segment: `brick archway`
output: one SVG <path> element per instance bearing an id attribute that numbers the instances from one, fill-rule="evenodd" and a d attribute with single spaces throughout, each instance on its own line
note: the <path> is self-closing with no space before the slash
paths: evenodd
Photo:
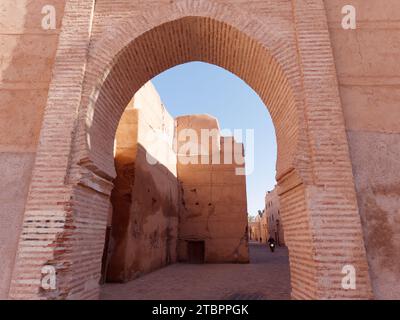
<path id="1" fill-rule="evenodd" d="M 340 101 L 338 95 L 335 72 L 322 0 L 292 4 L 294 24 L 292 41 L 278 28 L 267 28 L 263 23 L 227 6 L 208 1 L 183 0 L 169 5 L 159 12 L 148 12 L 108 26 L 102 33 L 101 40 L 94 41 L 91 32 L 94 6 L 92 1 L 70 0 L 67 5 L 41 136 L 16 264 L 10 291 L 10 297 L 73 298 L 88 298 L 97 296 L 105 227 L 114 170 L 112 153 L 114 137 L 123 110 L 135 92 L 146 82 L 168 68 L 190 61 L 203 61 L 218 65 L 238 75 L 256 91 L 268 107 L 276 129 L 278 148 L 277 177 L 282 205 L 282 216 L 290 256 L 292 296 L 299 299 L 326 298 L 371 298 L 369 277 Z M 54 265 L 57 271 L 58 286 L 56 291 L 43 292 L 40 288 L 40 268 L 44 265 Z M 342 267 L 349 263 L 357 268 L 357 290 L 345 290 L 341 288 Z M 49 162 L 57 161 L 49 172 L 43 165 Z M 316 41 L 304 41 L 304 33 Z M 27 264 L 29 257 L 34 258 L 35 264 Z M 42 228 L 44 223 L 48 228 L 44 234 Z M 42 197 L 46 189 L 49 197 Z"/>

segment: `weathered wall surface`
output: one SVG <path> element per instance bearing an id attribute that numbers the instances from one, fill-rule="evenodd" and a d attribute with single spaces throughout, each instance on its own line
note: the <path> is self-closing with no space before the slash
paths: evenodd
<path id="1" fill-rule="evenodd" d="M 395 0 L 376 1 L 372 0 L 325 0 L 332 42 L 347 130 L 360 210 L 364 231 L 364 235 L 373 287 L 376 298 L 400 298 L 400 286 L 392 285 L 400 282 L 400 163 L 399 159 L 400 151 L 400 65 L 399 61 L 400 43 L 400 2 Z M 357 9 L 357 30 L 342 30 L 341 25 L 341 8 L 347 4 L 351 4 Z"/>
<path id="2" fill-rule="evenodd" d="M 361 215 L 375 294 L 377 298 L 400 297 L 399 291 L 392 285 L 399 282 L 399 238 L 400 228 L 398 204 L 399 192 L 397 186 L 399 182 L 399 112 L 399 64 L 397 60 L 399 49 L 399 2 L 395 0 L 354 0 L 350 3 L 356 6 L 358 15 L 358 28 L 355 32 L 341 29 L 341 7 L 349 2 L 341 0 L 324 0 L 327 11 L 348 135 Z M 0 6 L 0 52 L 1 56 L 0 101 L 0 161 L 3 177 L 0 181 L 0 208 L 1 260 L 0 297 L 5 297 L 15 254 L 16 244 L 36 149 L 36 145 L 47 95 L 65 0 L 2 0 Z M 285 0 L 216 0 L 216 2 L 227 4 L 257 16 L 265 24 L 281 31 L 289 42 L 294 40 L 292 2 Z M 110 21 L 117 20 L 148 9 L 162 10 L 162 6 L 169 4 L 169 0 L 148 1 L 132 0 L 119 0 L 117 6 L 113 1 L 97 0 L 93 31 L 93 41 L 101 40 L 101 32 Z M 57 10 L 57 30 L 43 31 L 40 26 L 42 17 L 41 8 L 47 4 L 54 4 Z"/>
<path id="3" fill-rule="evenodd" d="M 256 241 L 260 241 L 261 231 L 261 227 L 259 219 L 256 217 L 252 219 L 248 223 L 249 236 L 249 240 Z"/>
<path id="4" fill-rule="evenodd" d="M 266 194 L 265 199 L 265 207 L 263 215 L 263 221 L 265 221 L 267 230 L 266 241 L 271 236 L 274 238 L 278 245 L 285 245 L 284 236 L 284 228 L 280 214 L 280 205 L 278 193 L 276 188 Z"/>
<path id="5" fill-rule="evenodd" d="M 259 219 L 260 227 L 260 238 L 262 243 L 267 243 L 268 237 L 269 237 L 268 232 L 268 225 L 267 216 L 264 209 L 261 214 L 261 217 L 259 213 L 257 217 L 258 221 Z"/>
<path id="6" fill-rule="evenodd" d="M 64 8 L 65 0 L 2 0 L 0 4 L 0 169 L 2 173 L 0 184 L 0 299 L 7 297 L 10 278 L 13 266 L 22 219 L 34 161 L 37 143 L 42 121 L 44 107 L 46 103 L 49 84 L 51 77 L 51 72 L 58 41 L 58 35 Z M 41 28 L 42 8 L 46 4 L 54 5 L 58 14 L 56 29 L 46 31 Z"/>
<path id="7" fill-rule="evenodd" d="M 188 241 L 205 241 L 205 262 L 248 262 L 246 182 L 245 176 L 236 174 L 236 168 L 243 168 L 243 164 L 226 164 L 225 157 L 230 154 L 234 160 L 234 151 L 242 157 L 243 145 L 235 143 L 237 148 L 234 147 L 232 137 L 220 137 L 218 124 L 216 119 L 207 115 L 180 116 L 176 120 L 178 166 L 178 175 L 182 190 L 182 203 L 180 217 L 178 250 L 179 260 L 187 261 Z M 182 134 L 186 128 L 194 131 L 198 139 L 196 149 L 191 149 L 192 156 L 187 156 L 184 151 L 188 151 L 183 146 L 188 144 L 190 135 Z M 201 139 L 201 129 L 213 130 L 213 135 L 208 139 Z"/>
<path id="8" fill-rule="evenodd" d="M 259 212 L 253 219 L 253 221 L 249 223 L 249 228 L 251 228 L 251 240 L 254 240 L 261 243 L 266 243 L 268 238 L 267 222 L 265 213 L 264 209 L 263 212 Z"/>
<path id="9" fill-rule="evenodd" d="M 114 282 L 123 282 L 131 280 L 141 275 L 176 261 L 176 245 L 178 229 L 178 205 L 179 193 L 176 172 L 176 155 L 173 150 L 174 120 L 164 108 L 157 93 L 150 82 L 138 92 L 122 116 L 117 132 L 115 162 L 118 176 L 115 180 L 115 187 L 112 194 L 113 215 L 112 222 L 112 234 L 110 244 L 110 250 L 111 254 L 108 268 L 107 281 Z"/>

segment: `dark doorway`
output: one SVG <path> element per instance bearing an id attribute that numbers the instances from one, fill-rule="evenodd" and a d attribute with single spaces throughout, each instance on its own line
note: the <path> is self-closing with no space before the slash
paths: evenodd
<path id="1" fill-rule="evenodd" d="M 187 242 L 188 254 L 188 262 L 194 264 L 203 264 L 205 259 L 205 242 L 203 241 L 189 241 Z"/>

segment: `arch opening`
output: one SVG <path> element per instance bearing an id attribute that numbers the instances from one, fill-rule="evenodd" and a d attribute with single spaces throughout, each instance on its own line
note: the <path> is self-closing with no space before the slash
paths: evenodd
<path id="1" fill-rule="evenodd" d="M 264 175 L 265 170 L 275 174 L 276 154 L 274 148 L 276 144 L 272 121 L 263 103 L 253 91 L 237 77 L 220 68 L 202 63 L 190 63 L 167 71 L 140 89 L 124 111 L 117 130 L 114 155 L 117 174 L 111 199 L 112 215 L 107 228 L 106 244 L 103 259 L 103 277 L 108 284 L 102 290 L 102 298 L 117 296 L 118 283 L 125 283 L 176 262 L 186 263 L 180 266 L 186 274 L 191 267 L 186 264 L 199 262 L 224 264 L 215 268 L 225 269 L 227 274 L 243 271 L 247 274 L 249 283 L 248 292 L 256 292 L 259 297 L 289 298 L 290 287 L 287 254 L 283 236 L 279 239 L 272 230 L 274 222 L 262 235 L 262 240 L 249 241 L 248 215 L 258 215 L 256 208 L 264 211 L 266 190 L 272 190 L 276 184 L 274 176 Z M 184 283 L 193 283 L 190 294 L 180 280 L 175 284 L 179 290 L 173 294 L 165 291 L 166 285 L 155 284 L 142 296 L 136 292 L 152 277 L 168 272 L 164 269 L 149 277 L 123 286 L 131 298 L 154 297 L 196 298 L 195 293 L 204 294 L 201 287 L 197 289 L 195 279 L 187 276 Z M 176 140 L 186 136 L 185 131 L 190 133 L 189 138 L 195 136 L 196 148 L 189 150 L 192 156 L 187 158 L 185 145 Z M 273 254 L 268 254 L 267 241 L 269 236 L 276 239 L 277 251 Z M 216 282 L 223 283 L 233 291 L 239 287 L 223 277 Z M 275 273 L 267 271 L 274 266 L 282 268 L 275 278 L 270 276 Z M 242 150 L 244 146 L 246 173 L 242 172 Z M 276 292 L 259 285 L 260 281 L 276 288 Z M 226 269 L 227 263 L 238 263 L 243 265 Z M 202 136 L 211 132 L 213 136 L 210 142 Z M 217 297 L 224 291 L 216 290 L 210 297 Z M 195 269 L 199 272 L 207 273 L 207 269 Z M 165 87 L 172 83 L 175 90 Z M 247 107 L 245 115 L 241 110 L 243 106 Z M 244 270 L 255 268 L 251 274 Z M 209 287 L 216 285 L 212 280 Z M 269 146 L 266 140 L 273 140 Z M 210 143 L 212 152 L 208 154 Z M 233 136 L 234 129 L 238 135 Z"/>
<path id="2" fill-rule="evenodd" d="M 296 159 L 296 152 L 299 148 L 300 112 L 296 103 L 295 93 L 281 65 L 269 50 L 243 32 L 228 24 L 212 18 L 193 16 L 188 16 L 156 26 L 134 39 L 121 40 L 122 46 L 112 58 L 105 72 L 99 65 L 100 57 L 94 57 L 93 62 L 89 67 L 90 75 L 89 79 L 95 83 L 95 89 L 84 89 L 82 106 L 88 106 L 84 133 L 81 137 L 86 148 L 80 156 L 80 163 L 103 178 L 112 179 L 115 175 L 113 156 L 114 138 L 121 115 L 132 97 L 145 83 L 164 71 L 174 66 L 189 62 L 198 61 L 213 64 L 233 73 L 244 81 L 256 92 L 267 107 L 275 127 L 278 148 L 277 171 L 278 182 L 283 178 L 290 181 L 296 176 L 294 166 Z M 304 230 L 300 232 L 288 226 L 288 244 L 290 248 L 290 232 L 298 234 L 309 244 L 300 248 L 299 257 L 311 260 L 312 247 L 307 217 L 304 215 L 294 223 L 304 223 Z M 297 191 L 297 200 L 304 197 L 301 181 L 297 178 L 298 183 L 283 197 L 290 198 Z M 282 219 L 293 209 L 282 204 Z M 296 207 L 300 216 L 307 205 Z M 315 274 L 311 273 L 309 277 L 311 283 Z M 306 291 L 301 291 L 300 295 L 309 295 Z M 296 248 L 291 249 L 296 255 Z M 290 62 L 286 68 L 291 69 Z"/>
<path id="3" fill-rule="evenodd" d="M 351 298 L 370 297 L 371 293 L 359 219 L 340 103 L 338 98 L 329 39 L 322 10 L 313 10 L 303 19 L 301 15 L 309 4 L 293 4 L 293 18 L 296 28 L 288 27 L 291 38 L 286 41 L 286 33 L 267 28 L 260 22 L 230 8 L 213 2 L 184 0 L 168 5 L 162 13 L 149 12 L 119 22 L 117 28 L 105 28 L 102 39 L 96 40 L 90 32 L 93 21 L 89 4 L 85 10 L 87 31 L 78 30 L 82 25 L 74 26 L 76 2 L 71 0 L 67 8 L 65 28 L 61 37 L 38 150 L 19 248 L 19 252 L 28 252 L 37 258 L 37 265 L 31 266 L 23 255 L 17 257 L 10 293 L 12 297 L 38 297 L 95 298 L 99 292 L 98 281 L 104 244 L 104 235 L 115 173 L 113 161 L 113 141 L 120 117 L 133 94 L 154 76 L 175 65 L 191 61 L 202 61 L 217 65 L 235 74 L 246 82 L 261 98 L 268 108 L 276 128 L 278 148 L 277 177 L 285 239 L 290 251 L 292 297 L 300 299 L 343 297 Z M 36 284 L 40 275 L 39 264 L 56 266 L 58 273 L 57 292 L 44 292 L 37 286 L 26 285 L 29 281 Z M 40 224 L 47 220 L 43 212 L 50 215 L 58 225 L 46 235 L 47 243 L 54 249 L 38 254 L 30 240 L 40 233 Z M 360 268 L 360 283 L 355 291 L 345 291 L 340 286 L 342 275 L 340 271 L 343 263 L 352 263 Z M 41 164 L 55 159 L 60 159 L 46 185 L 40 184 L 47 169 Z M 346 228 L 353 231 L 345 237 L 346 251 L 334 240 L 342 239 L 341 229 L 336 222 L 339 217 L 346 221 Z M 322 39 L 321 47 L 303 39 L 302 35 L 309 32 L 317 39 Z M 311 52 L 321 68 L 318 78 L 314 77 L 314 61 L 304 57 Z M 40 196 L 51 188 L 60 192 L 52 192 L 45 200 Z M 71 48 L 77 48 L 77 55 L 71 53 Z M 340 206 L 334 205 L 339 199 L 344 203 Z M 60 115 L 64 116 L 64 123 L 59 123 Z M 317 9 L 321 5 L 315 1 Z"/>
<path id="4" fill-rule="evenodd" d="M 277 175 L 280 176 L 292 169 L 295 158 L 295 152 L 298 147 L 299 117 L 294 94 L 280 65 L 267 49 L 244 33 L 227 24 L 210 18 L 196 17 L 187 17 L 165 23 L 143 34 L 123 47 L 113 59 L 105 74 L 99 77 L 105 81 L 97 84 L 96 91 L 91 93 L 87 101 L 89 106 L 88 115 L 86 119 L 86 134 L 87 154 L 83 158 L 91 163 L 101 175 L 113 177 L 115 173 L 111 164 L 114 136 L 121 115 L 134 93 L 153 77 L 174 66 L 188 62 L 197 61 L 205 62 L 219 66 L 233 73 L 246 82 L 260 97 L 267 107 L 273 120 L 275 126 L 278 143 L 278 150 Z"/>

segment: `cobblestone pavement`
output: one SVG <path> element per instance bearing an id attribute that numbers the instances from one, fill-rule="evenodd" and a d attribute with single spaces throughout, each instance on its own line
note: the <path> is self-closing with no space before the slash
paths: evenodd
<path id="1" fill-rule="evenodd" d="M 250 243 L 250 264 L 205 264 L 201 265 L 183 264 L 174 264 L 143 276 L 133 281 L 123 284 L 107 284 L 102 288 L 101 299 L 106 300 L 120 299 L 179 300 L 194 300 L 198 299 L 213 300 L 255 300 L 290 299 L 290 278 L 287 248 L 282 247 L 271 253 L 266 245 L 255 243 Z"/>

